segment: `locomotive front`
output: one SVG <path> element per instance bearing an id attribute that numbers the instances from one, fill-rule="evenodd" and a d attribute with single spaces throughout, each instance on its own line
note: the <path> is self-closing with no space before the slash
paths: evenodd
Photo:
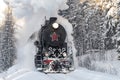
<path id="1" fill-rule="evenodd" d="M 60 72 L 64 70 L 62 69 L 67 69 L 67 70 L 69 69 L 71 64 L 70 63 L 67 59 L 68 59 L 67 48 L 66 36 L 67 36 L 66 32 L 63 26 L 57 23 L 56 22 L 57 18 L 55 17 L 51 17 L 53 18 L 49 18 L 51 19 L 47 21 L 46 22 L 44 26 L 43 25 L 39 33 L 39 42 L 38 40 L 35 44 L 38 48 L 38 50 L 35 60 L 36 67 L 40 67 L 39 68 L 41 67 L 43 72 L 52 72 L 50 71 Z"/>
<path id="2" fill-rule="evenodd" d="M 48 28 L 43 31 L 42 39 L 42 43 L 45 45 L 43 45 L 46 50 L 47 50 L 47 48 L 51 46 L 51 47 L 56 48 L 62 48 L 64 45 L 66 37 L 66 32 L 62 25 L 55 23 L 51 24 L 47 27 Z"/>

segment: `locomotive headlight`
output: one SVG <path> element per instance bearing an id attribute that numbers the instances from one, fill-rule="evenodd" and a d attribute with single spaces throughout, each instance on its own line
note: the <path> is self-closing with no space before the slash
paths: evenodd
<path id="1" fill-rule="evenodd" d="M 50 55 L 46 52 L 45 55 L 47 57 Z"/>
<path id="2" fill-rule="evenodd" d="M 59 27 L 59 24 L 57 23 L 53 23 L 52 26 L 55 30 L 56 29 Z"/>
<path id="3" fill-rule="evenodd" d="M 63 55 L 65 58 L 67 56 L 66 52 L 64 52 Z"/>

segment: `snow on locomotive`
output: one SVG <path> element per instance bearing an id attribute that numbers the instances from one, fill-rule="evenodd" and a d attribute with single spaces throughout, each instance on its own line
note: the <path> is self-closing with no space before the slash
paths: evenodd
<path id="1" fill-rule="evenodd" d="M 41 30 L 39 32 L 39 37 L 38 41 L 35 42 L 35 44 L 37 47 L 37 53 L 35 57 L 35 65 L 37 69 L 37 70 L 47 73 L 60 72 L 60 73 L 62 72 L 67 73 L 65 72 L 70 72 L 73 68 L 73 61 L 72 54 L 68 52 L 71 50 L 67 50 L 71 48 L 67 46 L 67 34 L 63 26 L 57 23 L 56 22 L 57 18 L 56 17 L 52 17 L 48 20 L 46 20 L 45 25 L 41 27 Z"/>

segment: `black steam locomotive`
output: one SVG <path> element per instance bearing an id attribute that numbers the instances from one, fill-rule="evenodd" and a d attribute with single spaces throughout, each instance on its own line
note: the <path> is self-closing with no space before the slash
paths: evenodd
<path id="1" fill-rule="evenodd" d="M 57 18 L 56 17 L 52 17 L 48 20 L 46 20 L 45 25 L 41 27 L 41 30 L 39 32 L 38 40 L 34 43 L 37 47 L 37 53 L 35 57 L 35 65 L 37 69 L 38 70 L 46 73 L 53 72 L 51 73 L 56 72 L 54 73 L 59 72 L 61 72 L 59 73 L 63 72 L 65 73 L 70 71 L 73 70 L 73 62 L 72 53 L 69 52 L 70 47 L 68 47 L 67 42 L 68 44 L 67 39 L 67 34 L 63 26 L 57 23 L 56 22 Z"/>

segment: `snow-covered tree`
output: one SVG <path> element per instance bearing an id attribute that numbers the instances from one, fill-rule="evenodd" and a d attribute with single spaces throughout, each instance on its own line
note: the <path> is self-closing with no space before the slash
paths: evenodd
<path id="1" fill-rule="evenodd" d="M 97 10 L 96 7 L 100 7 L 93 4 L 92 6 L 88 1 L 85 1 L 82 3 L 81 4 L 79 0 L 70 0 L 68 1 L 69 9 L 65 11 L 63 11 L 59 14 L 63 14 L 63 16 L 64 16 L 69 19 L 69 20 L 72 24 L 74 28 L 74 33 L 73 35 L 75 39 L 76 48 L 78 51 L 78 55 L 85 54 L 86 52 L 86 50 L 95 49 L 100 49 L 102 45 L 101 46 L 102 42 L 101 40 L 103 40 L 99 37 L 102 37 L 102 34 L 101 34 L 103 30 L 102 27 L 104 22 L 104 18 L 103 17 L 105 16 L 102 10 L 98 8 Z"/>
<path id="2" fill-rule="evenodd" d="M 14 27 L 13 29 L 14 22 L 12 14 L 12 10 L 9 6 L 9 4 L 7 10 L 6 8 L 5 16 L 5 20 L 3 25 L 2 26 L 0 34 L 0 71 L 6 70 L 13 65 L 16 55 L 15 57 L 15 49 L 16 51 L 15 47 L 15 43 L 14 32 Z"/>

